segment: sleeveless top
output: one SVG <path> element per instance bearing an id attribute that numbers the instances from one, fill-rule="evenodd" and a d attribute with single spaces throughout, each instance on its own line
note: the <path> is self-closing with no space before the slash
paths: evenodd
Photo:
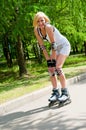
<path id="1" fill-rule="evenodd" d="M 69 42 L 66 37 L 61 34 L 57 28 L 53 26 L 54 37 L 55 41 L 57 44 L 57 46 L 64 44 L 64 43 L 69 44 Z M 47 33 L 45 37 L 44 37 L 41 32 L 41 29 L 39 28 L 37 28 L 38 33 L 43 40 L 46 41 L 50 42 L 51 43 L 50 39 Z"/>

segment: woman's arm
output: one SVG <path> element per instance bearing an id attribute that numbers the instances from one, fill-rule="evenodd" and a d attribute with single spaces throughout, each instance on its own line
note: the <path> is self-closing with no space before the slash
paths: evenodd
<path id="1" fill-rule="evenodd" d="M 52 43 L 55 43 L 54 35 L 53 28 L 51 25 L 46 25 L 46 31 L 48 35 L 52 45 Z M 51 59 L 56 59 L 56 52 L 53 48 L 52 50 Z"/>
<path id="2" fill-rule="evenodd" d="M 37 27 L 36 29 L 35 27 L 34 32 L 37 39 L 41 49 L 42 49 L 44 56 L 46 60 L 49 60 L 50 58 L 45 47 L 42 39 L 39 35 L 37 31 Z"/>

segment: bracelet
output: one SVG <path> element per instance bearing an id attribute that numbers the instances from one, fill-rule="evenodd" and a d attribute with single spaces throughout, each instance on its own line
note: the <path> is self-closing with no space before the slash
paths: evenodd
<path id="1" fill-rule="evenodd" d="M 44 45 L 40 45 L 40 49 L 43 51 L 45 49 L 46 49 Z"/>

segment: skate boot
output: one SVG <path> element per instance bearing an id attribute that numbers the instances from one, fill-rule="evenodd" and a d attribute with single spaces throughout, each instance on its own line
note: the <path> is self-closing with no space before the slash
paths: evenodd
<path id="1" fill-rule="evenodd" d="M 50 107 L 60 102 L 58 102 L 58 98 L 60 97 L 60 94 L 59 89 L 54 89 L 52 90 L 53 92 L 50 98 L 49 99 L 49 103 L 50 101 L 49 106 Z"/>
<path id="2" fill-rule="evenodd" d="M 59 106 L 63 106 L 68 104 L 72 102 L 71 101 L 69 93 L 67 89 L 68 88 L 64 88 L 64 90 L 62 87 L 61 91 L 62 93 L 60 97 L 58 98 L 59 102 Z"/>

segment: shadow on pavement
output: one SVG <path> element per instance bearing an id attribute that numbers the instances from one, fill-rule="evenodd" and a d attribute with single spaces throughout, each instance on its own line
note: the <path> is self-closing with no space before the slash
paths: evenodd
<path id="1" fill-rule="evenodd" d="M 65 113 L 65 109 L 63 112 L 63 109 L 60 111 L 59 112 L 56 106 L 50 109 L 49 108 L 48 106 L 43 106 L 45 107 L 40 107 L 35 109 L 24 112 L 18 112 L 10 113 L 6 115 L 1 116 L 0 119 L 0 129 L 3 130 L 85 130 L 86 126 L 86 113 L 81 114 L 78 118 L 76 117 L 67 117 Z"/>

